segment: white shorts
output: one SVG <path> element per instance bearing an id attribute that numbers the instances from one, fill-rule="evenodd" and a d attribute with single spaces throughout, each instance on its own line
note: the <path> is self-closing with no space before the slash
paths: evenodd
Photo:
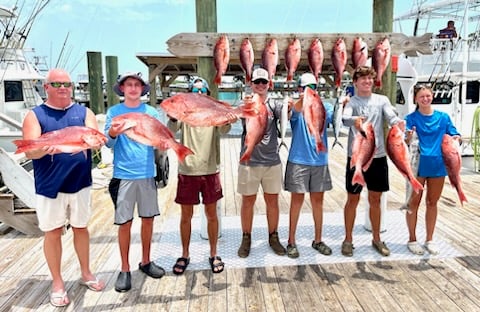
<path id="1" fill-rule="evenodd" d="M 36 196 L 36 201 L 37 205 L 36 212 L 39 223 L 39 228 L 44 232 L 50 231 L 62 227 L 68 222 L 72 227 L 81 228 L 86 228 L 91 215 L 90 197 L 91 199 L 91 187 L 86 187 L 76 193 L 58 193 L 57 198 L 52 199 L 38 194 Z"/>
<path id="2" fill-rule="evenodd" d="M 238 193 L 248 196 L 256 194 L 261 183 L 263 192 L 269 194 L 279 194 L 282 189 L 282 165 L 280 164 L 272 166 L 246 166 L 240 164 L 238 168 L 238 182 L 237 189 Z"/>

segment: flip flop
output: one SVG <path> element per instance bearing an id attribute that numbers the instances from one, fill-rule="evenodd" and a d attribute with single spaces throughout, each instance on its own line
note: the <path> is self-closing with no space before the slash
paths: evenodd
<path id="1" fill-rule="evenodd" d="M 55 307 L 63 307 L 67 306 L 70 302 L 67 295 L 67 293 L 65 290 L 62 292 L 52 292 L 50 295 L 50 304 Z"/>
<path id="2" fill-rule="evenodd" d="M 85 286 L 89 289 L 96 292 L 101 291 L 105 288 L 105 284 L 102 281 L 95 277 L 95 280 L 85 281 L 82 280 L 82 279 L 79 281 L 80 285 Z"/>

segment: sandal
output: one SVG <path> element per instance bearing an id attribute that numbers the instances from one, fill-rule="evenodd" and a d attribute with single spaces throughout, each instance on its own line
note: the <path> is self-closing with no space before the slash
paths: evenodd
<path id="1" fill-rule="evenodd" d="M 345 241 L 342 243 L 341 250 L 342 255 L 349 257 L 351 257 L 353 256 L 353 252 L 354 246 L 353 248 L 353 244 L 354 243 Z"/>
<path id="2" fill-rule="evenodd" d="M 222 260 L 219 256 L 209 257 L 209 262 L 213 273 L 221 273 L 224 269 L 224 262 L 222 262 Z"/>
<path id="3" fill-rule="evenodd" d="M 177 259 L 175 265 L 174 265 L 172 270 L 175 275 L 182 275 L 185 271 L 190 262 L 190 258 L 181 257 Z"/>
<path id="4" fill-rule="evenodd" d="M 287 256 L 290 258 L 297 258 L 299 257 L 299 253 L 297 248 L 295 244 L 288 244 L 287 247 Z"/>
<path id="5" fill-rule="evenodd" d="M 97 278 L 95 276 L 95 280 L 85 281 L 81 279 L 79 282 L 80 285 L 85 286 L 90 290 L 98 292 L 98 291 L 102 291 L 105 287 L 105 283 Z"/>
<path id="6" fill-rule="evenodd" d="M 388 256 L 390 255 L 390 251 L 384 242 L 380 241 L 376 242 L 372 240 L 372 244 L 373 248 L 383 256 Z"/>
<path id="7" fill-rule="evenodd" d="M 327 256 L 332 254 L 332 252 L 331 248 L 327 246 L 324 242 L 320 241 L 322 242 L 317 243 L 314 241 L 312 241 L 312 248 L 316 250 L 320 253 Z"/>
<path id="8" fill-rule="evenodd" d="M 439 250 L 436 243 L 432 241 L 428 241 L 426 242 L 425 243 L 425 247 L 430 254 L 435 255 L 439 254 Z"/>
<path id="9" fill-rule="evenodd" d="M 424 254 L 424 250 L 422 246 L 416 241 L 412 241 L 407 243 L 407 246 L 410 252 L 416 255 L 422 255 Z"/>
<path id="10" fill-rule="evenodd" d="M 63 307 L 67 306 L 70 302 L 66 292 L 65 290 L 62 292 L 52 292 L 50 295 L 50 304 L 55 307 Z"/>

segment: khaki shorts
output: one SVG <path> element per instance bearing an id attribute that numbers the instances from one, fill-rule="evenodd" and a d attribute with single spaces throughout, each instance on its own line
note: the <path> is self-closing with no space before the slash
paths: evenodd
<path id="1" fill-rule="evenodd" d="M 263 192 L 269 194 L 277 194 L 281 191 L 283 182 L 282 179 L 282 168 L 281 164 L 270 166 L 246 166 L 240 164 L 238 168 L 238 181 L 237 190 L 240 194 L 249 196 L 250 195 L 255 195 L 258 191 L 259 185 L 262 185 Z"/>
<path id="2" fill-rule="evenodd" d="M 57 198 L 52 199 L 38 194 L 36 196 L 36 202 L 37 204 L 36 213 L 39 223 L 39 227 L 44 233 L 62 227 L 68 222 L 72 227 L 81 228 L 86 228 L 91 215 L 90 199 L 91 197 L 91 187 L 86 187 L 76 193 L 58 193 Z"/>

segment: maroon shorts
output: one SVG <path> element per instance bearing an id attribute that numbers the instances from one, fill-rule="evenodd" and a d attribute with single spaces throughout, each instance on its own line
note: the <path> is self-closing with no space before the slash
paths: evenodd
<path id="1" fill-rule="evenodd" d="M 175 200 L 175 202 L 181 205 L 195 205 L 200 203 L 200 193 L 202 196 L 202 200 L 203 204 L 210 204 L 216 202 L 223 197 L 222 188 L 219 173 L 215 173 L 215 174 L 199 176 L 178 175 L 177 194 Z"/>

